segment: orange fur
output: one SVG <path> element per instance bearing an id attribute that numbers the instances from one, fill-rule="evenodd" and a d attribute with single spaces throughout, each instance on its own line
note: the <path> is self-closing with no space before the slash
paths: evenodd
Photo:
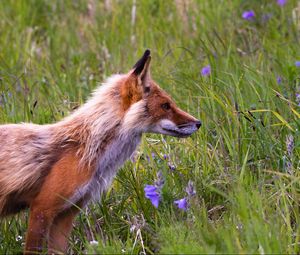
<path id="1" fill-rule="evenodd" d="M 120 89 L 120 93 L 122 100 L 122 109 L 123 115 L 129 107 L 134 103 L 137 102 L 142 99 L 142 89 L 140 85 L 139 85 L 137 81 L 134 77 L 129 77 L 131 78 L 127 79 L 121 87 Z"/>
<path id="2" fill-rule="evenodd" d="M 30 218 L 27 235 L 25 251 L 41 251 L 43 247 L 43 244 L 48 237 L 51 225 L 62 224 L 65 225 L 68 220 L 71 225 L 71 221 L 68 217 L 72 218 L 76 215 L 72 212 L 75 210 L 74 205 L 70 202 L 71 209 L 64 210 L 65 205 L 69 203 L 68 199 L 75 193 L 76 189 L 85 183 L 90 179 L 93 172 L 86 169 L 86 171 L 78 171 L 79 160 L 75 152 L 70 151 L 65 153 L 57 163 L 52 168 L 49 174 L 42 185 L 40 193 L 33 200 L 30 205 L 31 209 Z M 61 217 L 65 218 L 61 224 L 61 218 Z M 66 237 L 67 239 L 67 232 Z"/>

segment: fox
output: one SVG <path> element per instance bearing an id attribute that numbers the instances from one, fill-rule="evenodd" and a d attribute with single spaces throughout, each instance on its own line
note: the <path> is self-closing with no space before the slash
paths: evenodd
<path id="1" fill-rule="evenodd" d="M 102 193 L 109 188 L 118 170 L 122 165 L 135 151 L 141 140 L 143 133 L 155 133 L 182 138 L 190 136 L 200 128 L 201 122 L 191 115 L 177 107 L 175 103 L 171 98 L 152 78 L 150 72 L 151 53 L 148 48 L 128 73 L 113 75 L 95 90 L 87 102 L 75 110 L 68 116 L 59 121 L 52 124 L 39 125 L 31 123 L 11 124 L 0 124 L 0 218 L 15 214 L 25 209 L 29 209 L 29 219 L 25 242 L 24 254 L 40 253 L 46 249 L 50 253 L 65 252 L 68 248 L 68 240 L 71 233 L 74 219 L 89 202 L 100 198 Z"/>

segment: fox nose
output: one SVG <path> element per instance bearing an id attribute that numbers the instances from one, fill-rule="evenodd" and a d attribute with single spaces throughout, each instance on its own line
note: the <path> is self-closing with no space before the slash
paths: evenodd
<path id="1" fill-rule="evenodd" d="M 200 128 L 202 124 L 201 121 L 197 120 L 195 123 L 195 124 L 198 130 Z"/>

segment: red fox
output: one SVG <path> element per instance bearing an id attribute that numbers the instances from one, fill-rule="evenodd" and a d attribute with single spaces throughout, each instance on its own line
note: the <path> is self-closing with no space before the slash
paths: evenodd
<path id="1" fill-rule="evenodd" d="M 132 155 L 141 139 L 142 133 L 156 133 L 178 137 L 188 137 L 200 128 L 201 122 L 192 116 L 178 108 L 168 95 L 150 77 L 150 50 L 146 50 L 142 57 L 127 74 L 114 75 L 95 91 L 88 101 L 69 116 L 56 123 L 47 125 L 23 124 L 12 124 L 0 125 L 0 217 L 17 213 L 26 208 L 30 208 L 30 218 L 26 238 L 25 253 L 39 253 L 48 246 L 48 252 L 64 252 L 67 248 L 69 235 L 72 229 L 72 223 L 75 217 L 84 206 L 92 199 L 96 199 L 108 188 L 117 172 L 118 168 Z"/>

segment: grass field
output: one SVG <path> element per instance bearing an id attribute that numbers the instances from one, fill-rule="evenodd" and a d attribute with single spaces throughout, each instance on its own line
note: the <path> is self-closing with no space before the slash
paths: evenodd
<path id="1" fill-rule="evenodd" d="M 187 139 L 179 139 L 157 135 L 145 135 L 134 160 L 128 162 L 120 171 L 111 188 L 98 203 L 89 205 L 77 218 L 70 242 L 69 253 L 122 253 L 126 254 L 177 253 L 300 253 L 300 233 L 300 141 L 299 137 L 300 117 L 300 62 L 300 1 L 288 0 L 282 7 L 274 0 L 183 0 L 81 1 L 5 0 L 0 3 L 0 123 L 17 122 L 52 123 L 61 119 L 86 100 L 92 90 L 113 73 L 127 72 L 147 47 L 152 50 L 152 77 L 174 98 L 178 105 L 200 119 L 203 125 L 198 133 Z M 22 251 L 27 224 L 27 211 L 16 216 L 0 220 L 0 252 L 9 254 Z M 144 185 L 154 183 L 160 171 L 165 181 L 161 194 L 161 201 L 157 209 L 145 198 Z M 180 210 L 173 202 L 186 196 L 185 188 L 191 179 L 196 190 L 196 195 L 190 197 L 188 211 Z M 254 18 L 242 19 L 243 12 L 253 10 L 255 14 Z M 203 76 L 200 70 L 209 64 L 212 74 Z"/>

